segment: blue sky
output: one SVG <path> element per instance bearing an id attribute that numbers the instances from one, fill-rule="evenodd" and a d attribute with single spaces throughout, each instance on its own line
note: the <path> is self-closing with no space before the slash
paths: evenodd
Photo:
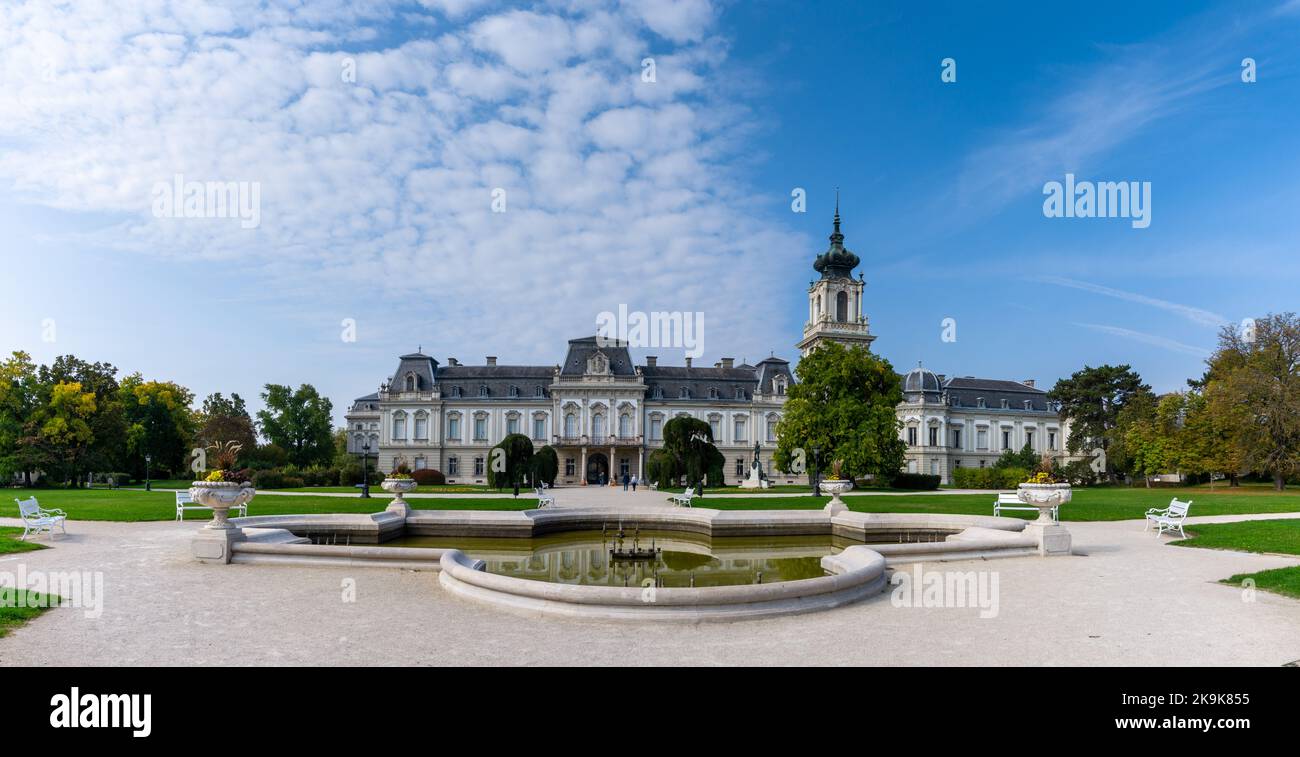
<path id="1" fill-rule="evenodd" d="M 1053 382 L 1086 364 L 1131 362 L 1157 390 L 1175 390 L 1200 371 L 1220 323 L 1295 308 L 1297 204 L 1298 2 L 1246 3 L 928 4 L 923 11 L 895 3 L 560 2 L 514 5 L 476 0 L 322 2 L 303 12 L 276 3 L 153 3 L 67 13 L 35 1 L 0 9 L 0 237 L 9 275 L 0 279 L 0 349 L 26 349 L 40 362 L 68 352 L 192 387 L 255 397 L 262 383 L 313 383 L 342 407 L 390 373 L 395 356 L 419 346 L 443 360 L 556 363 L 567 339 L 591 332 L 601 309 L 704 311 L 704 359 L 796 356 L 813 256 L 825 249 L 835 186 L 840 188 L 846 244 L 861 257 L 876 350 L 903 370 L 919 360 L 940 373 Z M 1152 182 L 1152 225 L 1134 230 L 1126 220 L 1044 218 L 1042 186 L 1071 172 L 1083 180 Z M 151 211 L 151 187 L 181 172 L 187 179 L 260 182 L 261 224 L 250 231 L 233 219 L 158 219 Z M 490 213 L 490 191 L 506 188 L 508 212 Z M 807 190 L 808 213 L 791 212 L 790 191 Z M 1242 58 L 1257 60 L 1258 82 L 1241 82 Z M 941 59 L 956 59 L 957 82 L 940 82 Z M 656 59 L 656 83 L 640 81 L 642 58 Z M 943 318 L 957 320 L 957 342 L 940 340 Z M 357 321 L 357 341 L 340 340 L 343 319 Z M 682 351 L 657 349 L 663 363 L 680 364 Z M 356 81 L 339 76 L 351 60 Z"/>

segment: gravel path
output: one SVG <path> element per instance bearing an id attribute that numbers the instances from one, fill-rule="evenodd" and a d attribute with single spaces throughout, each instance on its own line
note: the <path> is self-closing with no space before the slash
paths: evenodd
<path id="1" fill-rule="evenodd" d="M 439 587 L 436 573 L 384 569 L 314 568 L 298 566 L 202 565 L 188 558 L 188 542 L 195 524 L 74 522 L 50 549 L 0 557 L 0 583 L 9 583 L 21 564 L 29 571 L 104 571 L 103 615 L 89 619 L 81 608 L 57 608 L 0 640 L 0 665 L 281 665 L 684 664 L 1083 665 L 1278 665 L 1300 659 L 1300 601 L 1260 592 L 1247 602 L 1240 589 L 1215 583 L 1233 574 L 1300 563 L 1293 558 L 1171 547 L 1130 522 L 1069 523 L 1078 556 L 1063 558 L 1019 558 L 924 566 L 933 570 L 996 571 L 1000 590 L 997 616 L 982 619 L 978 608 L 912 608 L 892 605 L 890 595 L 824 613 L 748 622 L 691 626 L 612 624 L 518 617 L 449 597 Z M 1188 518 L 1200 522 L 1300 516 L 1271 514 L 1259 516 Z M 343 586 L 355 579 L 356 601 L 343 601 Z"/>

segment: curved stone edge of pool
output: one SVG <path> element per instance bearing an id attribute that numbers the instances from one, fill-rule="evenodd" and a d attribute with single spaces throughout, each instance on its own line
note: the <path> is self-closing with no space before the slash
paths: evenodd
<path id="1" fill-rule="evenodd" d="M 517 614 L 553 616 L 600 621 L 661 621 L 678 622 L 733 621 L 812 612 L 834 608 L 882 593 L 886 583 L 886 559 L 866 546 L 851 546 L 839 554 L 822 558 L 822 566 L 832 574 L 828 576 L 769 584 L 691 588 L 617 587 L 572 585 L 535 581 L 483 572 L 482 563 L 455 549 L 443 552 L 439 584 L 452 594 Z"/>

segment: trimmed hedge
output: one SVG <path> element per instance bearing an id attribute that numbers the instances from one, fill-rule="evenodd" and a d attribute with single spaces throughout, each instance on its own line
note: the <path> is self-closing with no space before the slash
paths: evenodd
<path id="1" fill-rule="evenodd" d="M 1029 472 L 1025 469 L 1016 467 L 998 468 L 967 468 L 959 467 L 952 470 L 952 481 L 958 488 L 981 489 L 1014 489 L 1028 478 Z"/>
<path id="2" fill-rule="evenodd" d="M 418 485 L 442 485 L 446 483 L 446 478 L 443 473 L 435 469 L 426 468 L 412 471 L 411 475 Z"/>
<path id="3" fill-rule="evenodd" d="M 898 473 L 892 480 L 890 485 L 894 488 L 916 490 L 938 490 L 942 477 L 936 475 L 909 473 Z"/>

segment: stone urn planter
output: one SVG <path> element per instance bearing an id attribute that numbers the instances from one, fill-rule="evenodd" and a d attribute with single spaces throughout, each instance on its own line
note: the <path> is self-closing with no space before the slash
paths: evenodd
<path id="1" fill-rule="evenodd" d="M 1071 486 L 1067 483 L 1023 483 L 1018 486 L 1017 496 L 1021 502 L 1039 509 L 1039 516 L 1035 523 L 1047 525 L 1057 525 L 1052 516 L 1052 509 L 1070 501 L 1072 496 Z"/>
<path id="2" fill-rule="evenodd" d="M 195 503 L 213 509 L 213 520 L 203 528 L 214 530 L 232 530 L 236 527 L 228 521 L 229 509 L 245 506 L 255 496 L 255 490 L 250 483 L 199 481 L 193 481 L 188 492 Z"/>
<path id="3" fill-rule="evenodd" d="M 853 481 L 845 479 L 831 479 L 820 482 L 820 488 L 823 493 L 829 493 L 832 498 L 824 508 L 825 512 L 835 515 L 848 510 L 847 506 L 839 496 L 853 488 Z"/>
<path id="4" fill-rule="evenodd" d="M 395 495 L 394 500 L 388 509 L 397 509 L 405 511 L 409 511 L 409 505 L 404 499 L 403 495 L 417 489 L 417 482 L 413 479 L 398 479 L 386 478 L 381 484 L 381 488 L 385 491 Z"/>

